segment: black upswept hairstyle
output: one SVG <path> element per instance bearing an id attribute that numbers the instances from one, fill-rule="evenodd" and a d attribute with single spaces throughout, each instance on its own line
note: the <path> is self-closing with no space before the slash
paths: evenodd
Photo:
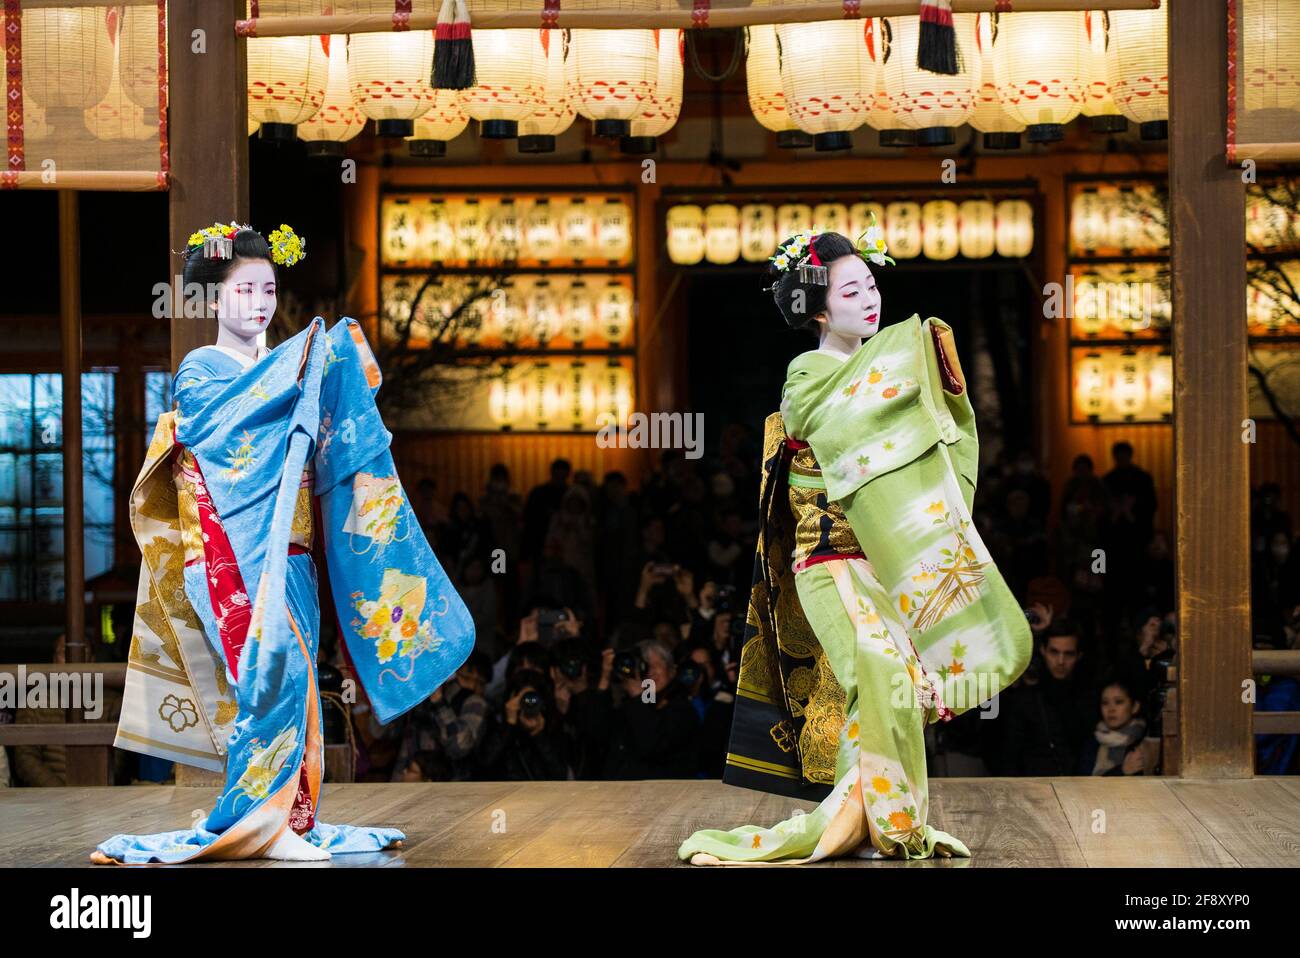
<path id="1" fill-rule="evenodd" d="M 769 262 L 766 274 L 770 281 L 770 289 L 777 307 L 788 324 L 795 329 L 806 328 L 812 324 L 814 316 L 826 308 L 829 286 L 802 282 L 799 278 L 798 271 L 793 266 L 782 272 Z M 817 235 L 811 244 L 822 264 L 829 268 L 834 261 L 850 255 L 862 255 L 845 235 L 835 232 L 824 232 Z M 779 245 L 785 246 L 796 237 L 792 235 Z M 796 310 L 796 301 L 800 298 L 802 309 Z M 802 290 L 802 297 L 795 297 L 798 290 Z"/>
<path id="2" fill-rule="evenodd" d="M 206 292 L 224 282 L 232 269 L 239 261 L 265 259 L 276 274 L 276 266 L 272 258 L 270 245 L 260 233 L 252 229 L 239 229 L 232 240 L 232 256 L 228 258 L 204 255 L 204 245 L 188 246 L 184 257 L 183 279 L 185 289 L 191 289 L 195 283 Z"/>

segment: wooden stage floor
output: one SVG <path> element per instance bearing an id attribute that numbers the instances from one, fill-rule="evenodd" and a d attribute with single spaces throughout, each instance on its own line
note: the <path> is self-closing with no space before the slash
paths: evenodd
<path id="1" fill-rule="evenodd" d="M 1260 778 L 1249 780 L 1189 780 L 1154 778 L 931 779 L 931 823 L 961 838 L 972 850 L 974 858 L 900 863 L 860 860 L 827 863 L 832 867 L 927 867 L 1300 866 L 1300 778 Z M 474 866 L 685 867 L 674 856 L 679 842 L 696 828 L 772 823 L 813 805 L 706 781 L 384 784 L 326 784 L 322 806 L 325 821 L 399 827 L 407 833 L 406 847 L 393 852 L 341 856 L 313 866 Z M 208 787 L 139 786 L 106 788 L 0 789 L 0 867 L 89 865 L 87 856 L 96 843 L 118 832 L 153 832 L 182 828 L 209 806 L 217 791 Z M 232 862 L 226 867 L 279 867 L 284 862 Z"/>

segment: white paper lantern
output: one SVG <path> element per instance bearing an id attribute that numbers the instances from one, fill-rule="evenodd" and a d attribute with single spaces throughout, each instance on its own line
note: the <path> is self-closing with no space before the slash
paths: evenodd
<path id="1" fill-rule="evenodd" d="M 103 8 L 86 7 L 82 8 L 27 8 L 6 26 L 14 30 L 21 28 L 22 90 L 43 110 L 62 108 L 90 109 L 105 98 L 111 84 L 114 48 Z M 6 36 L 6 48 L 16 44 L 16 38 Z"/>
<path id="2" fill-rule="evenodd" d="M 333 35 L 322 38 L 328 45 L 328 75 L 324 98 L 319 111 L 313 117 L 298 124 L 297 136 L 306 142 L 308 154 L 339 156 L 344 154 L 343 143 L 355 138 L 364 127 L 366 119 L 353 104 L 347 76 L 347 35 Z"/>
<path id="3" fill-rule="evenodd" d="M 813 228 L 819 232 L 834 232 L 845 234 L 849 231 L 849 221 L 847 208 L 843 203 L 819 203 L 813 207 L 812 216 Z"/>
<path id="4" fill-rule="evenodd" d="M 566 56 L 567 39 L 562 30 L 542 30 L 541 40 L 545 55 L 545 76 L 540 102 L 532 113 L 518 123 L 518 148 L 521 153 L 533 154 L 554 152 L 556 138 L 568 130 L 577 116 L 576 99 L 576 57 L 571 54 Z"/>
<path id="5" fill-rule="evenodd" d="M 812 210 L 808 204 L 800 203 L 788 203 L 779 205 L 776 210 L 776 231 L 778 238 L 778 242 L 782 242 L 792 235 L 812 228 Z"/>
<path id="6" fill-rule="evenodd" d="M 521 291 L 513 278 L 509 278 L 487 298 L 486 317 L 487 331 L 491 338 L 498 340 L 508 347 L 512 347 L 525 337 L 527 331 L 525 305 L 521 295 Z"/>
<path id="7" fill-rule="evenodd" d="M 1029 255 L 1033 245 L 1033 215 L 1032 208 L 1028 202 L 1023 200 L 1004 200 L 997 203 L 995 211 L 995 244 L 998 255 L 1011 258 L 1020 258 Z"/>
<path id="8" fill-rule="evenodd" d="M 748 102 L 756 120 L 767 129 L 777 134 L 777 146 L 783 148 L 804 148 L 812 145 L 811 137 L 796 127 L 786 108 L 777 53 L 776 28 L 770 24 L 746 26 L 746 69 Z"/>
<path id="9" fill-rule="evenodd" d="M 457 91 L 444 89 L 433 91 L 431 107 L 426 112 L 414 121 L 411 134 L 407 139 L 410 155 L 425 158 L 437 158 L 445 156 L 447 143 L 459 136 L 468 126 L 469 118 L 461 108 Z"/>
<path id="10" fill-rule="evenodd" d="M 521 372 L 518 367 L 507 367 L 501 369 L 498 376 L 492 383 L 489 390 L 489 413 L 493 421 L 505 429 L 510 429 L 520 421 L 524 412 L 524 393 Z"/>
<path id="11" fill-rule="evenodd" d="M 1167 138 L 1168 114 L 1167 5 L 1154 10 L 1116 10 L 1109 13 L 1110 30 L 1107 51 L 1107 70 L 1111 94 L 1120 112 L 1128 119 L 1140 125 L 1141 138 L 1146 140 Z"/>
<path id="12" fill-rule="evenodd" d="M 959 248 L 959 236 L 958 225 L 959 211 L 956 203 L 948 200 L 927 201 L 922 208 L 922 235 L 924 256 L 929 259 L 940 261 L 952 259 L 957 255 Z"/>
<path id="13" fill-rule="evenodd" d="M 1107 62 L 1107 13 L 1099 10 L 1083 11 L 1084 25 L 1082 40 L 1085 46 L 1082 62 L 1084 69 L 1084 101 L 1080 113 L 1089 118 L 1092 132 L 1123 132 L 1127 126 L 1127 121 L 1121 114 L 1110 92 Z"/>
<path id="14" fill-rule="evenodd" d="M 798 128 L 813 135 L 816 150 L 837 150 L 851 148 L 850 132 L 865 123 L 872 96 L 874 79 L 870 72 L 869 60 L 865 55 L 865 24 L 859 20 L 830 20 L 814 22 L 783 24 L 776 26 L 781 50 L 782 83 L 787 111 Z"/>
<path id="15" fill-rule="evenodd" d="M 979 65 L 979 81 L 976 87 L 970 126 L 983 134 L 983 144 L 986 149 L 1017 149 L 1020 145 L 1020 133 L 1025 130 L 1025 124 L 1012 116 L 1004 109 L 998 90 L 993 59 L 992 18 L 989 13 L 979 13 L 977 17 L 976 37 Z"/>
<path id="16" fill-rule="evenodd" d="M 1096 189 L 1084 189 L 1075 195 L 1071 205 L 1070 227 L 1072 240 L 1075 250 L 1086 253 L 1093 253 L 1105 245 L 1106 231 L 1105 203 Z"/>
<path id="17" fill-rule="evenodd" d="M 1108 401 L 1106 370 L 1103 358 L 1100 354 L 1090 353 L 1076 360 L 1074 367 L 1074 393 L 1076 409 L 1081 416 L 1090 417 L 1098 417 L 1107 411 Z"/>
<path id="18" fill-rule="evenodd" d="M 542 36 L 550 31 L 515 27 L 511 29 L 476 29 L 471 32 L 476 84 L 459 92 L 460 106 L 470 118 L 480 122 L 480 136 L 489 139 L 507 139 L 517 137 L 519 122 L 533 115 L 541 105 L 547 77 L 547 55 Z"/>
<path id="19" fill-rule="evenodd" d="M 1063 139 L 1064 125 L 1079 114 L 1084 98 L 1083 19 L 1079 11 L 998 14 L 993 22 L 993 53 L 995 76 L 1000 102 L 1011 117 L 1026 124 L 1029 142 L 1048 142 Z"/>
<path id="20" fill-rule="evenodd" d="M 895 113 L 893 92 L 888 89 L 886 81 L 886 66 L 896 53 L 890 41 L 888 29 L 884 18 L 866 18 L 864 25 L 864 41 L 865 55 L 861 55 L 861 71 L 868 79 L 870 94 L 867 98 L 866 124 L 878 131 L 878 144 L 883 147 L 904 147 L 916 144 L 916 130 L 904 127 Z"/>
<path id="21" fill-rule="evenodd" d="M 563 315 L 563 332 L 575 347 L 581 347 L 595 329 L 595 310 L 591 291 L 583 279 L 575 278 L 561 296 L 561 307 Z"/>
<path id="22" fill-rule="evenodd" d="M 599 422 L 603 416 L 620 426 L 626 423 L 632 409 L 633 394 L 630 370 L 615 360 L 611 360 L 608 365 L 595 371 L 595 383 L 593 393 L 594 418 Z"/>
<path id="23" fill-rule="evenodd" d="M 131 101 L 124 95 L 120 79 L 121 41 L 119 14 L 123 8 L 108 8 L 106 19 L 114 51 L 109 88 L 103 100 L 84 112 L 84 124 L 94 138 L 104 140 L 133 140 L 147 139 L 157 135 L 157 107 L 155 103 L 152 113 L 154 121 L 152 128 L 144 122 L 144 109 Z"/>
<path id="24" fill-rule="evenodd" d="M 995 250 L 995 209 L 992 201 L 982 200 L 965 200 L 959 206 L 959 247 L 962 256 L 969 259 L 980 259 L 992 256 Z"/>
<path id="25" fill-rule="evenodd" d="M 381 136 L 411 136 L 414 131 L 414 121 L 428 113 L 436 104 L 435 92 L 430 83 L 434 47 L 433 30 L 353 34 L 349 38 L 348 61 L 348 77 L 353 103 L 366 117 L 377 121 L 377 133 Z"/>
<path id="26" fill-rule="evenodd" d="M 694 204 L 680 204 L 670 208 L 666 218 L 667 240 L 667 250 L 671 262 L 678 265 L 693 265 L 698 263 L 704 258 L 705 252 L 704 214 L 702 208 Z"/>
<path id="27" fill-rule="evenodd" d="M 852 204 L 849 208 L 848 223 L 849 231 L 847 235 L 856 243 L 873 223 L 878 226 L 884 226 L 885 211 L 883 205 L 875 202 L 860 202 Z"/>
<path id="28" fill-rule="evenodd" d="M 677 122 L 682 107 L 684 63 L 684 36 L 681 30 L 671 29 L 653 30 L 656 38 L 657 78 L 650 96 L 646 98 L 630 125 L 629 134 L 620 145 L 622 152 L 636 154 L 652 153 L 657 147 L 657 138 L 667 133 Z"/>
<path id="29" fill-rule="evenodd" d="M 632 241 L 632 210 L 624 200 L 609 197 L 598 209 L 596 228 L 596 252 L 599 257 L 616 262 L 623 260 L 630 252 Z"/>
<path id="30" fill-rule="evenodd" d="M 253 38 L 247 39 L 248 114 L 261 124 L 259 136 L 270 139 L 292 139 L 296 134 L 296 125 L 314 117 L 323 104 L 329 76 L 328 36 L 308 36 Z"/>
<path id="31" fill-rule="evenodd" d="M 554 206 L 548 199 L 543 197 L 538 199 L 528 210 L 524 222 L 525 253 L 527 257 L 544 262 L 560 256 L 562 247 L 559 216 Z"/>
<path id="32" fill-rule="evenodd" d="M 1122 418 L 1134 418 L 1142 412 L 1147 404 L 1147 385 L 1142 362 L 1137 352 L 1128 350 L 1118 351 L 1107 353 L 1105 360 L 1107 383 L 1111 407 L 1115 415 Z"/>
<path id="33" fill-rule="evenodd" d="M 1107 318 L 1103 303 L 1100 277 L 1095 273 L 1084 273 L 1072 279 L 1074 293 L 1073 314 L 1074 327 L 1077 335 L 1088 336 L 1098 336 L 1105 326 Z"/>
<path id="34" fill-rule="evenodd" d="M 1149 351 L 1144 354 L 1146 372 L 1149 413 L 1151 417 L 1170 417 L 1173 412 L 1173 370 L 1171 353 L 1164 351 Z"/>
<path id="35" fill-rule="evenodd" d="M 909 259 L 918 256 L 922 250 L 921 208 L 919 204 L 911 201 L 900 201 L 887 204 L 885 208 L 884 227 L 887 246 L 892 257 L 896 259 Z"/>
<path id="36" fill-rule="evenodd" d="M 159 58 L 161 54 L 165 66 L 167 59 L 165 38 L 161 52 L 159 40 L 159 14 L 156 6 L 133 5 L 120 8 L 123 14 L 118 35 L 119 76 L 122 89 L 128 99 L 142 108 L 145 124 L 157 128 L 160 95 L 159 86 Z M 161 93 L 164 106 L 166 102 L 166 89 Z"/>
<path id="37" fill-rule="evenodd" d="M 974 14 L 954 14 L 953 19 L 960 68 L 958 73 L 951 76 L 933 73 L 919 68 L 911 51 L 917 50 L 920 33 L 920 16 L 885 17 L 893 53 L 884 65 L 885 83 L 892 97 L 893 114 L 904 128 L 917 130 L 917 144 L 930 146 L 955 144 L 955 128 L 967 122 L 972 117 L 979 64 L 975 36 L 976 19 Z"/>
<path id="38" fill-rule="evenodd" d="M 591 259 L 595 249 L 595 237 L 596 217 L 591 204 L 587 203 L 584 198 L 579 197 L 570 201 L 564 205 L 560 214 L 560 231 L 562 243 L 562 255 L 577 260 Z"/>
<path id="39" fill-rule="evenodd" d="M 534 280 L 523 291 L 529 335 L 529 339 L 536 341 L 539 347 L 545 348 L 561 331 L 561 323 L 560 300 L 549 278 L 542 277 Z"/>
<path id="40" fill-rule="evenodd" d="M 742 258 L 747 262 L 765 262 L 772 255 L 777 243 L 775 211 L 769 204 L 745 204 L 740 211 L 740 250 Z"/>
<path id="41" fill-rule="evenodd" d="M 634 301 L 630 288 L 617 280 L 610 279 L 600 291 L 596 304 L 596 318 L 597 328 L 609 343 L 614 346 L 623 344 L 632 328 Z"/>
<path id="42" fill-rule="evenodd" d="M 451 208 L 452 224 L 455 236 L 455 258 L 462 261 L 475 262 L 483 259 L 486 252 L 487 223 L 488 219 L 481 202 L 476 198 L 471 197 Z"/>
<path id="43" fill-rule="evenodd" d="M 1242 47 L 1244 55 L 1238 65 L 1238 81 L 1243 92 L 1243 106 L 1246 112 L 1261 110 L 1295 110 L 1300 104 L 1300 23 L 1292 0 L 1241 0 L 1236 24 L 1242 33 Z"/>
<path id="44" fill-rule="evenodd" d="M 577 109 L 582 116 L 594 121 L 594 134 L 602 137 L 625 136 L 629 134 L 631 121 L 639 112 L 641 103 L 653 95 L 658 79 L 658 58 L 653 29 L 616 29 L 604 30 L 576 29 L 571 31 L 571 55 L 576 56 Z"/>
<path id="45" fill-rule="evenodd" d="M 705 208 L 705 257 L 708 262 L 716 264 L 730 264 L 740 258 L 740 216 L 738 208 L 731 204 L 712 204 Z"/>

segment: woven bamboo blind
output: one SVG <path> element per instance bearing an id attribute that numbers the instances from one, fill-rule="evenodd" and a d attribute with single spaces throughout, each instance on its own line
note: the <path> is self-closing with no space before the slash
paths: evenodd
<path id="1" fill-rule="evenodd" d="M 1228 26 L 1228 127 L 1226 137 L 1227 162 L 1235 164 L 1247 159 L 1269 162 L 1300 161 L 1300 0 L 1230 0 L 1227 4 Z"/>
<path id="2" fill-rule="evenodd" d="M 167 189 L 166 78 L 166 0 L 127 0 L 111 5 L 41 0 L 3 0 L 6 101 L 6 155 L 0 188 L 123 190 Z"/>

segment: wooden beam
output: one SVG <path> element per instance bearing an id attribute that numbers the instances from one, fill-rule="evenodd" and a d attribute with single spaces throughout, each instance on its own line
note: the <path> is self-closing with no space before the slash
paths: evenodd
<path id="1" fill-rule="evenodd" d="M 66 655 L 70 663 L 87 661 L 84 630 L 84 516 L 82 470 L 81 341 L 80 244 L 78 194 L 73 190 L 60 190 L 58 195 L 60 312 L 62 367 L 62 432 L 65 625 Z"/>
<path id="2" fill-rule="evenodd" d="M 1247 329 L 1245 319 L 1245 187 L 1241 170 L 1226 161 L 1227 22 L 1223 3 L 1170 3 L 1168 8 L 1170 119 L 1171 270 L 1173 309 L 1175 494 L 1180 768 L 1182 777 L 1239 778 L 1253 775 L 1252 705 L 1243 701 L 1242 686 L 1252 675 L 1250 583 L 1248 444 L 1242 438 L 1247 414 Z"/>
<path id="3" fill-rule="evenodd" d="M 189 235 L 214 222 L 247 221 L 249 215 L 247 110 L 245 42 L 234 35 L 230 24 L 247 13 L 244 0 L 205 0 L 201 2 L 172 3 L 168 6 L 170 191 L 169 196 L 169 249 L 184 250 Z M 171 355 L 173 371 L 189 351 L 216 341 L 216 321 L 183 316 L 182 259 L 173 253 L 169 280 L 172 284 Z M 195 51 L 201 41 L 202 52 Z"/>
<path id="4" fill-rule="evenodd" d="M 714 0 L 701 15 L 688 5 L 673 9 L 631 9 L 624 7 L 544 10 L 540 2 L 531 10 L 482 10 L 471 13 L 473 29 L 542 28 L 627 29 L 676 28 L 680 29 L 733 28 L 759 24 L 799 23 L 845 19 L 845 8 L 841 0 L 755 7 L 746 0 Z M 235 31 L 243 37 L 276 37 L 325 34 L 347 34 L 434 29 L 438 13 L 432 11 L 399 16 L 392 13 L 280 16 L 236 20 Z M 1133 9 L 1151 9 L 1152 0 L 1017 0 L 1014 5 L 1016 11 L 1065 11 Z M 917 0 L 861 0 L 856 18 L 875 16 L 905 16 L 917 14 Z M 993 12 L 1003 7 L 1003 0 L 952 0 L 953 13 Z"/>
<path id="5" fill-rule="evenodd" d="M 0 726 L 0 746 L 47 745 L 59 745 L 97 750 L 114 743 L 117 727 L 117 722 L 88 722 L 72 724 L 9 724 Z M 106 781 L 91 781 L 73 782 L 70 769 L 68 784 L 110 784 Z"/>

